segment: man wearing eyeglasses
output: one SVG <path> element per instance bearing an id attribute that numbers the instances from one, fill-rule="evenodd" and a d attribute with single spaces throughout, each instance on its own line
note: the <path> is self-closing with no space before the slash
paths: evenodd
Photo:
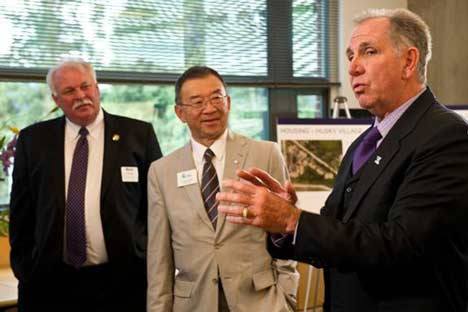
<path id="1" fill-rule="evenodd" d="M 234 178 L 237 169 L 259 166 L 283 182 L 288 177 L 278 146 L 270 142 L 255 141 L 234 133 L 227 128 L 231 103 L 223 78 L 213 69 L 206 67 L 192 67 L 180 76 L 175 86 L 176 100 L 175 111 L 179 119 L 190 127 L 191 139 L 187 145 L 151 165 L 148 176 L 148 312 L 231 311 L 291 311 L 294 305 L 298 278 L 294 262 L 273 260 L 266 250 L 266 231 L 235 225 L 225 221 L 225 215 L 217 213 L 217 203 L 215 196 L 223 179 Z"/>

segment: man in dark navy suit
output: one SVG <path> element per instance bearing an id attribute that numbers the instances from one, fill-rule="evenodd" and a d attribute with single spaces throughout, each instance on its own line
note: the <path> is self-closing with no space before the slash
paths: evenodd
<path id="1" fill-rule="evenodd" d="M 273 233 L 287 233 L 281 244 L 272 234 L 269 249 L 273 257 L 294 259 L 324 268 L 326 293 L 324 311 L 381 312 L 466 312 L 468 285 L 468 127 L 462 118 L 438 103 L 426 83 L 426 69 L 431 53 L 431 40 L 428 28 L 419 16 L 404 9 L 391 10 L 370 10 L 358 18 L 347 51 L 351 84 L 360 106 L 375 115 L 375 123 L 352 144 L 343 159 L 333 190 L 319 215 L 303 211 L 293 206 L 293 188 L 280 185 L 259 169 L 243 172 L 239 175 L 257 185 L 228 180 L 224 186 L 238 192 L 218 194 L 218 199 L 234 205 L 220 205 L 218 209 L 230 215 L 229 221 L 263 227 Z"/>
<path id="2" fill-rule="evenodd" d="M 47 79 L 55 103 L 64 113 L 63 117 L 35 124 L 22 130 L 18 140 L 14 166 L 10 213 L 11 266 L 19 282 L 19 311 L 145 311 L 146 297 L 147 184 L 147 171 L 151 162 L 162 156 L 152 125 L 141 121 L 108 114 L 100 107 L 100 95 L 95 72 L 92 65 L 80 59 L 71 59 L 63 62 L 49 71 Z"/>

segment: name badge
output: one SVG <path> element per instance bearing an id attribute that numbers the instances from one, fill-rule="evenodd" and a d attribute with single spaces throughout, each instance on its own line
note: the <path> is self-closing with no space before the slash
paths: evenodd
<path id="1" fill-rule="evenodd" d="M 197 183 L 197 173 L 196 169 L 194 169 L 190 170 L 184 171 L 177 173 L 177 186 L 180 187 Z"/>
<path id="2" fill-rule="evenodd" d="M 121 168 L 121 172 L 122 182 L 138 182 L 139 180 L 138 168 L 136 167 L 130 167 L 122 166 Z"/>

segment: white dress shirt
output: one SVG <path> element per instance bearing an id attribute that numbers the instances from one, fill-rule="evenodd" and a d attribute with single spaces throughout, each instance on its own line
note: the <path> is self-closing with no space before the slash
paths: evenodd
<path id="1" fill-rule="evenodd" d="M 428 87 L 424 87 L 423 89 L 419 91 L 416 95 L 412 97 L 396 109 L 387 115 L 384 119 L 380 120 L 375 117 L 374 126 L 377 127 L 382 137 L 377 143 L 377 147 L 379 147 L 383 140 L 393 127 L 400 118 L 413 103 Z"/>
<path id="2" fill-rule="evenodd" d="M 212 161 L 215 167 L 220 185 L 223 178 L 225 160 L 226 146 L 228 130 L 226 129 L 224 133 L 209 147 L 213 152 L 215 156 L 213 157 Z M 196 168 L 199 184 L 201 184 L 201 180 L 205 161 L 203 156 L 208 147 L 207 147 L 195 141 L 192 136 L 191 139 L 192 153 Z"/>
<path id="3" fill-rule="evenodd" d="M 87 137 L 89 149 L 85 194 L 85 221 L 87 260 L 83 265 L 94 265 L 104 263 L 108 261 L 108 257 L 105 244 L 100 210 L 101 210 L 100 204 L 101 186 L 103 166 L 104 148 L 104 117 L 102 109 L 99 112 L 95 121 L 86 127 L 89 132 Z M 75 147 L 79 138 L 79 131 L 81 126 L 74 124 L 67 117 L 65 128 L 64 161 L 65 159 L 65 194 L 67 199 L 68 191 L 68 186 Z"/>

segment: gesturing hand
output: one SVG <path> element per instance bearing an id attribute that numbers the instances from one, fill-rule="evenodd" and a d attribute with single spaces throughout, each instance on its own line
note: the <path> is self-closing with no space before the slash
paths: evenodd
<path id="1" fill-rule="evenodd" d="M 223 192 L 217 194 L 217 199 L 220 203 L 217 210 L 226 214 L 228 221 L 235 223 L 252 225 L 262 228 L 271 233 L 290 233 L 294 232 L 301 211 L 293 205 L 290 201 L 296 202 L 297 198 L 294 192 L 290 193 L 287 187 L 284 187 L 268 175 L 267 179 L 254 178 L 258 172 L 254 174 L 250 171 L 242 171 L 237 174 L 248 181 L 227 180 L 223 181 Z M 273 192 L 275 189 L 278 193 Z"/>
<path id="2" fill-rule="evenodd" d="M 247 170 L 238 170 L 237 175 L 241 178 L 255 185 L 265 187 L 272 192 L 276 193 L 279 196 L 287 200 L 292 204 L 295 205 L 298 199 L 294 188 L 292 184 L 288 181 L 285 182 L 284 186 L 278 181 L 265 171 L 258 168 L 252 168 Z"/>

